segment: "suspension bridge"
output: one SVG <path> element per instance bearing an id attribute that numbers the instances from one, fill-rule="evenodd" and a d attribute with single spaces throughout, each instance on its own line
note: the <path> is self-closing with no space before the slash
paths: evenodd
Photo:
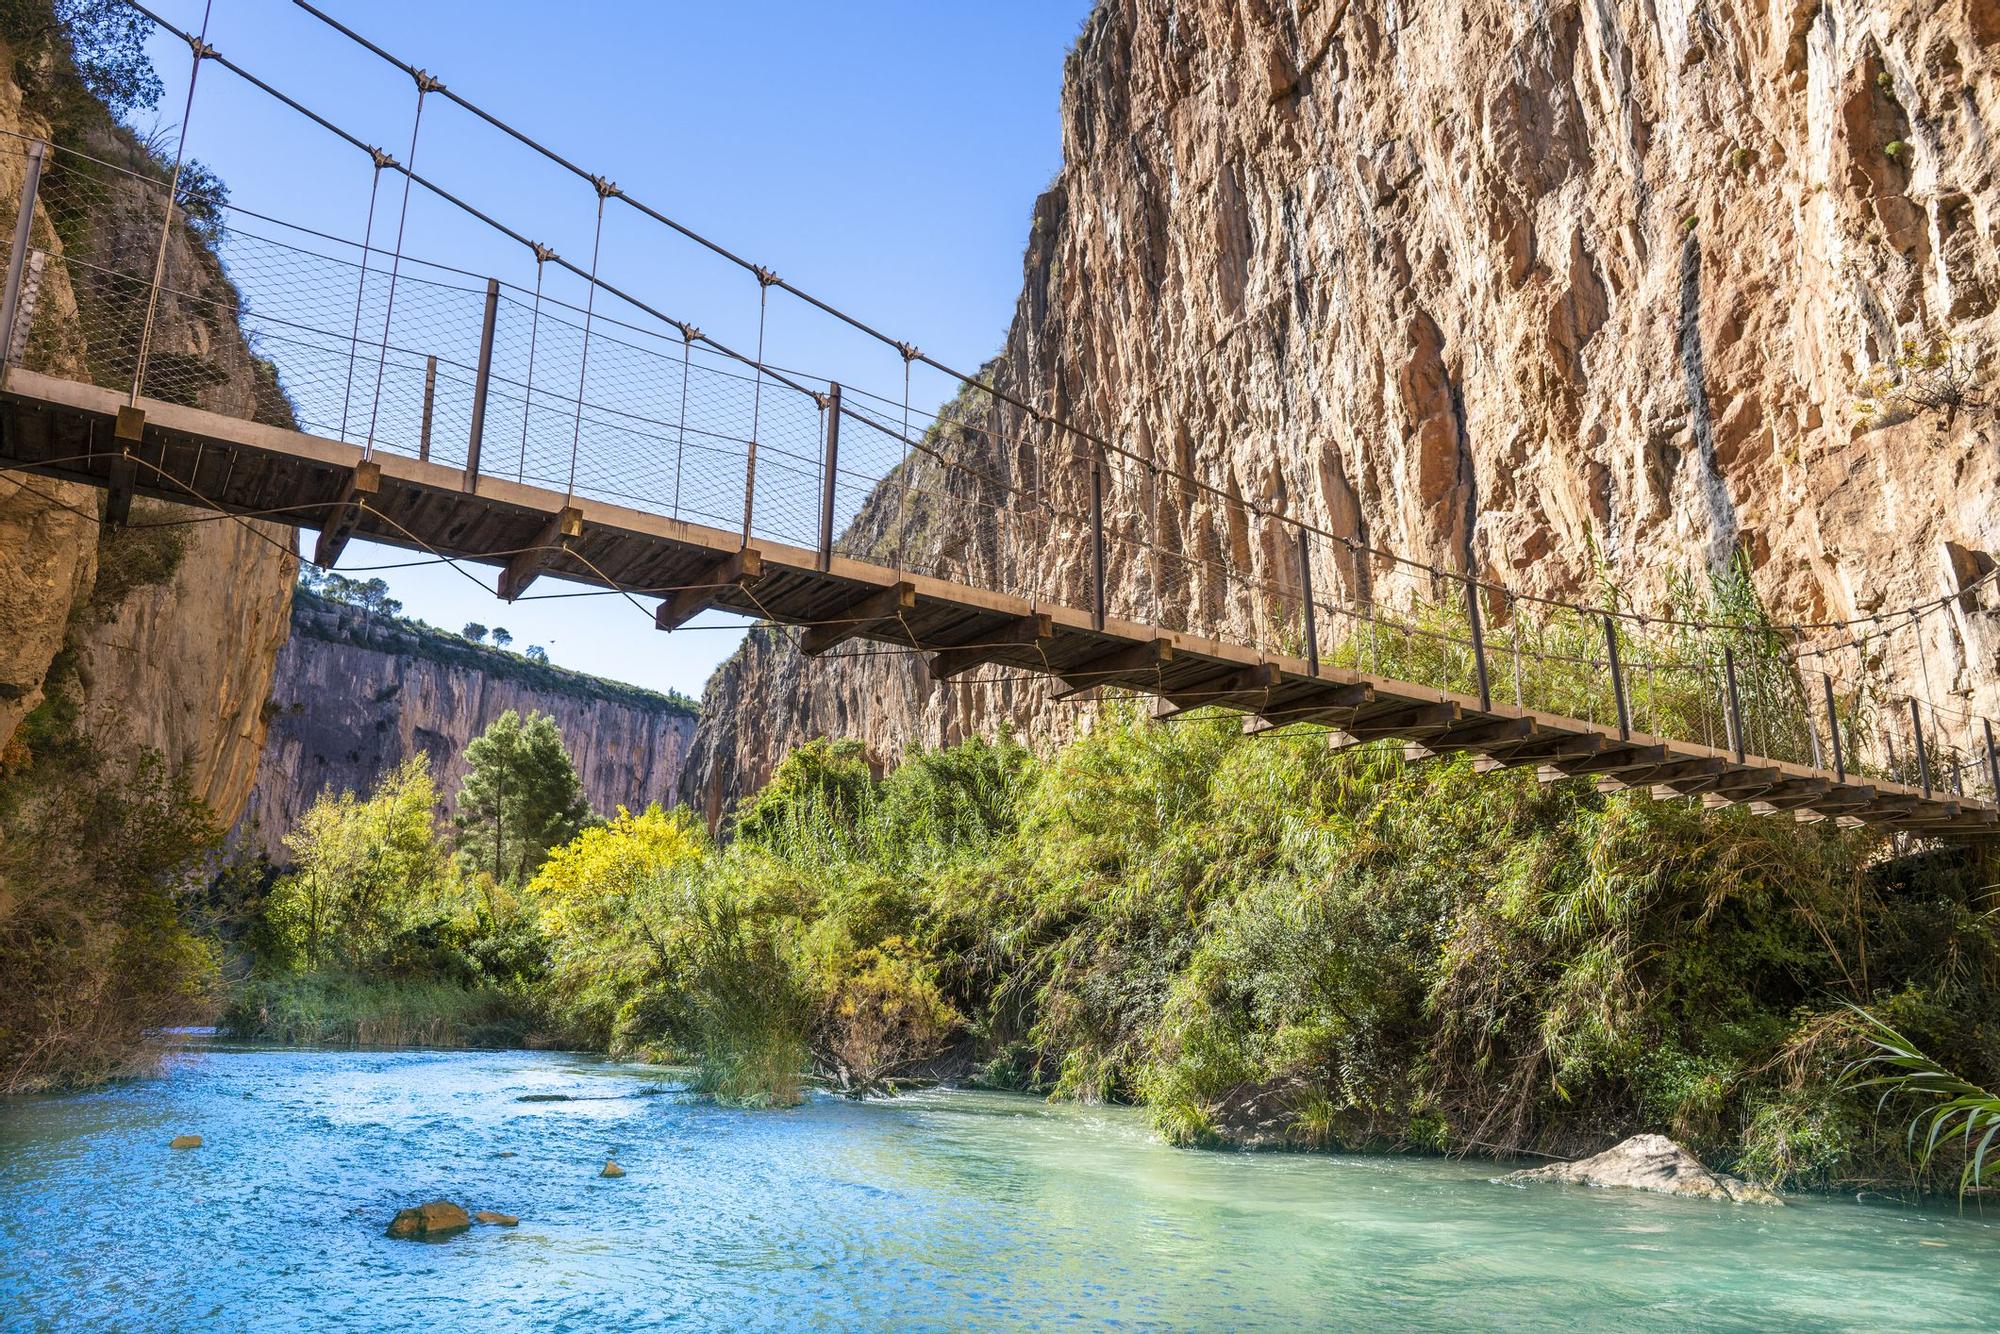
<path id="1" fill-rule="evenodd" d="M 1085 430 L 1000 385 L 963 376 L 628 196 L 302 2 L 299 7 L 412 78 L 417 112 L 404 162 L 136 5 L 192 53 L 189 103 L 171 170 L 151 156 L 0 137 L 0 219 L 13 218 L 0 311 L 0 467 L 101 487 L 105 522 L 130 524 L 135 496 L 318 529 L 312 560 L 332 568 L 355 537 L 498 569 L 498 595 L 517 600 L 547 576 L 624 598 L 669 632 L 715 608 L 794 628 L 805 654 L 834 654 L 858 639 L 920 656 L 931 678 L 974 690 L 1026 672 L 1050 679 L 1058 696 L 1121 690 L 1152 697 L 1157 717 L 1214 706 L 1242 713 L 1246 731 L 1313 723 L 1340 745 L 1399 739 L 1413 758 L 1471 751 L 1481 767 L 1535 766 L 1545 777 L 1592 776 L 1603 786 L 1931 836 L 2000 833 L 2000 766 L 1991 723 L 1954 700 L 1890 694 L 1867 665 L 1883 639 L 1953 610 L 1953 597 L 1860 621 L 1789 627 L 1682 606 L 1650 610 L 1544 599 L 1337 533 Z M 234 206 L 184 168 L 197 79 L 212 64 L 247 82 L 362 159 L 370 196 L 364 234 Z M 574 175 L 594 199 L 598 227 L 588 265 L 568 260 L 410 166 L 428 99 L 446 99 Z M 625 209 L 745 270 L 759 314 L 756 351 L 733 349 L 614 282 L 601 256 L 606 210 Z M 886 346 L 904 369 L 900 400 L 775 364 L 763 343 L 772 298 L 795 301 Z M 408 200 L 422 191 L 517 250 L 522 267 L 512 276 L 458 267 L 407 243 Z M 936 414 L 912 409 L 910 368 L 927 367 L 967 386 Z M 1389 601 L 1377 589 L 1392 574 L 1421 595 Z M 582 297 L 557 297 L 552 273 Z"/>

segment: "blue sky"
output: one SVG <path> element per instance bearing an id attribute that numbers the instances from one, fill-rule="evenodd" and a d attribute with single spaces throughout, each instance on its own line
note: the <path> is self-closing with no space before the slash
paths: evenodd
<path id="1" fill-rule="evenodd" d="M 317 0 L 333 16 L 623 190 L 947 363 L 970 371 L 997 350 L 1015 305 L 1031 204 L 1060 165 L 1058 102 L 1063 61 L 1090 0 L 1019 0 L 987 5 L 906 0 L 851 6 L 796 0 L 710 5 L 671 3 L 475 3 L 470 0 Z M 553 598 L 502 605 L 450 566 L 382 571 L 410 612 L 453 629 L 468 621 L 507 625 L 519 646 L 540 642 L 559 663 L 641 684 L 695 694 L 740 638 L 741 622 L 712 615 L 671 636 L 619 597 Z M 357 239 L 366 220 L 369 160 L 211 63 L 202 72 L 188 126 L 188 151 L 225 179 L 235 204 Z M 292 5 L 269 0 L 214 0 L 208 39 L 219 51 L 369 142 L 406 157 L 415 97 L 413 82 Z M 590 189 L 440 98 L 427 100 L 415 167 L 522 233 L 582 263 L 590 255 L 595 199 Z M 758 310 L 756 280 L 626 210 L 609 211 L 601 271 L 663 310 L 741 348 L 755 346 Z M 901 358 L 790 302 L 775 303 L 767 325 L 767 360 L 900 395 Z M 411 201 L 404 251 L 529 284 L 534 265 L 519 248 L 421 194 Z M 139 127 L 178 126 L 189 74 L 186 46 L 163 38 L 152 48 L 167 94 Z M 357 542 L 342 569 L 407 563 L 410 553 Z M 153 0 L 161 15 L 193 31 L 202 23 L 202 0 Z M 912 392 L 920 408 L 948 396 L 943 377 L 919 375 Z M 375 234 L 386 245 L 399 199 L 385 183 Z M 536 592 L 574 591 L 545 581 Z"/>

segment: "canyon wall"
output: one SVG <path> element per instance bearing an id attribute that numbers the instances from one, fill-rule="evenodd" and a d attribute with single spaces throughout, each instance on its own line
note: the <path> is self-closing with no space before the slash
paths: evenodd
<path id="1" fill-rule="evenodd" d="M 1862 666 L 1883 685 L 2000 713 L 2000 599 L 1987 575 L 2000 544 L 2000 435 L 1983 398 L 1995 364 L 2000 86 L 2000 4 L 1992 0 L 1586 0 L 1569 4 L 1489 0 L 1101 0 L 1068 60 L 1062 109 L 1064 167 L 1034 210 L 1019 305 L 993 374 L 1001 389 L 1136 451 L 1344 535 L 1536 593 L 1578 594 L 1615 580 L 1639 606 L 1663 606 L 1670 579 L 1744 554 L 1774 615 L 1803 622 L 1854 618 L 1962 592 L 1916 631 L 1874 641 Z M 907 657 L 804 662 L 781 632 L 763 630 L 712 680 L 684 789 L 741 794 L 797 742 L 819 733 L 861 736 L 880 758 L 1011 720 L 1059 737 L 1080 718 L 1033 683 L 936 685 Z M 1072 444 L 1031 417 L 989 401 L 936 440 L 1015 483 L 1041 478 L 1056 502 L 1079 510 L 1086 472 Z M 1034 571 L 1069 604 L 1088 606 L 1088 562 L 1074 542 L 969 544 L 945 564 L 974 581 Z M 1876 392 L 1906 352 L 1941 340 L 1975 390 L 1957 411 L 1909 411 Z M 1207 497 L 1190 497 L 1181 524 L 1250 567 L 1277 562 Z M 1366 563 L 1314 571 L 1320 586 L 1393 599 L 1424 591 Z M 1114 588 L 1142 578 L 1113 559 Z"/>
<path id="2" fill-rule="evenodd" d="M 85 729 L 101 751 L 124 757 L 144 748 L 160 752 L 226 825 L 236 818 L 248 797 L 265 734 L 264 710 L 278 647 L 284 642 L 296 565 L 291 527 L 230 519 L 179 506 L 138 501 L 126 530 L 101 526 L 102 492 L 79 484 L 0 474 L 0 751 L 49 690 L 60 689 L 77 701 Z M 228 277 L 203 238 L 177 224 L 170 233 L 164 272 L 173 291 L 192 295 L 161 301 L 154 336 L 155 365 L 175 365 L 200 388 L 184 399 L 203 408 L 290 425 L 288 413 L 230 318 L 217 319 L 236 304 Z M 87 106 L 59 130 L 49 124 L 56 102 L 25 98 L 17 80 L 0 73 L 0 200 L 6 201 L 4 228 L 10 235 L 25 162 L 19 135 L 62 142 L 142 174 L 159 169 L 99 108 Z M 87 378 L 107 353 L 93 346 L 65 265 L 51 265 L 44 274 L 32 345 L 41 366 Z M 105 171 L 101 210 L 90 219 L 90 243 L 106 253 L 152 253 L 162 224 L 154 193 Z M 58 53 L 30 59 L 0 43 L 0 72 L 30 68 L 52 84 Z M 64 247 L 45 212 L 37 210 L 36 243 L 58 255 Z M 69 159 L 54 158 L 44 176 L 54 191 Z"/>
<path id="3" fill-rule="evenodd" d="M 556 721 L 593 809 L 607 815 L 621 805 L 638 812 L 654 801 L 671 806 L 696 716 L 684 702 L 530 661 L 405 621 L 385 619 L 301 591 L 294 611 L 292 636 L 279 654 L 269 710 L 270 734 L 236 837 L 239 844 L 282 864 L 289 859 L 282 839 L 323 790 L 363 792 L 412 753 L 425 753 L 448 805 L 465 773 L 464 746 L 506 710 L 547 713 Z"/>

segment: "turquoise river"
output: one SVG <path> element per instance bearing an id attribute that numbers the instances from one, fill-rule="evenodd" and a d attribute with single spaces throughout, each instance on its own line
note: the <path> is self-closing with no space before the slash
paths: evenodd
<path id="1" fill-rule="evenodd" d="M 178 1059 L 163 1076 L 84 1095 L 0 1100 L 0 1330 L 458 1330 L 1136 1328 L 1992 1329 L 2000 1326 L 2000 1216 L 1836 1198 L 1754 1209 L 1577 1188 L 1498 1185 L 1494 1164 L 1412 1158 L 1183 1152 L 1160 1146 L 1131 1109 L 1064 1107 L 996 1093 L 937 1092 L 866 1104 L 821 1098 L 793 1111 L 746 1114 L 681 1099 L 668 1072 L 555 1053 L 366 1053 L 217 1047 Z M 520 1216 L 518 1228 L 481 1227 L 437 1243 L 387 1240 L 383 1228 L 398 1207 L 439 1196 Z M 607 1154 L 629 1169 L 621 1180 L 597 1175 Z M 201 1134 L 200 1149 L 169 1150 L 179 1133 Z"/>

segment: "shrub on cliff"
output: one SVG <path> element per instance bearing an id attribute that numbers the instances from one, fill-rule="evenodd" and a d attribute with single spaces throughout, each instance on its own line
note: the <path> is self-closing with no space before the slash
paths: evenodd
<path id="1" fill-rule="evenodd" d="M 79 1086 L 146 1069 L 155 1057 L 146 1035 L 163 1027 L 199 1022 L 213 1003 L 217 974 L 215 951 L 182 924 L 181 903 L 197 888 L 202 859 L 220 839 L 211 814 L 158 755 L 147 751 L 129 762 L 108 757 L 79 732 L 65 696 L 57 695 L 32 714 L 8 748 L 0 774 L 0 1093 Z"/>

